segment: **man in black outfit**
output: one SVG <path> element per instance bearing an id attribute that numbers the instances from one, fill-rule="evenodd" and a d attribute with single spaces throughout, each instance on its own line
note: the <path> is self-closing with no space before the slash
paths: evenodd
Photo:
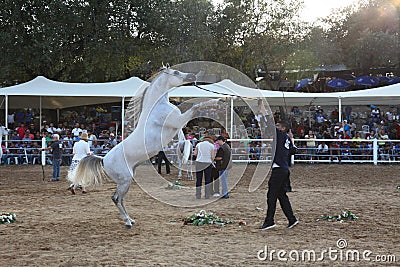
<path id="1" fill-rule="evenodd" d="M 298 224 L 298 221 L 294 215 L 288 196 L 287 196 L 285 187 L 289 181 L 289 177 L 290 173 L 289 168 L 289 149 L 290 151 L 292 133 L 289 130 L 289 136 L 287 132 L 288 124 L 284 122 L 279 122 L 276 126 L 276 149 L 272 167 L 272 171 L 270 179 L 268 183 L 267 204 L 268 205 L 267 214 L 263 225 L 258 229 L 265 230 L 275 227 L 274 217 L 276 209 L 276 205 L 278 198 L 282 209 L 289 222 L 287 228 L 292 228 Z"/>
<path id="2" fill-rule="evenodd" d="M 161 174 L 161 168 L 163 159 L 164 160 L 166 168 L 166 173 L 169 174 L 170 174 L 170 164 L 166 156 L 164 151 L 162 150 L 160 151 L 159 151 L 157 159 L 158 163 L 158 173 Z"/>

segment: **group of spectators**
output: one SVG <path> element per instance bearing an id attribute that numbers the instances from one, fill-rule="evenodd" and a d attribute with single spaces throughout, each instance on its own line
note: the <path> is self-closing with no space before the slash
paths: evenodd
<path id="1" fill-rule="evenodd" d="M 320 105 L 306 112 L 295 106 L 291 108 L 290 114 L 282 114 L 278 111 L 273 114 L 274 121 L 289 120 L 298 150 L 296 159 L 341 159 L 345 158 L 360 159 L 366 159 L 372 155 L 372 139 L 378 139 L 379 155 L 400 155 L 399 143 L 390 140 L 400 140 L 400 110 L 390 107 L 383 111 L 378 107 L 371 105 L 365 117 L 356 117 L 351 106 L 345 106 L 342 112 L 343 122 L 339 122 L 339 112 L 337 108 L 327 113 Z M 59 134 L 63 143 L 63 165 L 69 165 L 71 161 L 71 153 L 74 142 L 79 140 L 80 133 L 87 132 L 89 136 L 89 145 L 94 154 L 103 155 L 118 143 L 112 128 L 97 117 L 103 111 L 92 108 L 85 112 L 75 113 L 73 120 L 67 120 L 57 124 L 43 120 L 41 129 L 34 123 L 33 112 L 29 109 L 15 113 L 8 129 L 12 130 L 8 138 L 7 147 L 2 143 L 2 163 L 40 163 L 40 150 L 42 137 L 45 137 L 48 145 L 51 141 L 51 136 L 55 133 Z M 234 110 L 240 117 L 245 127 L 245 131 L 232 138 L 253 139 L 261 139 L 260 117 L 240 107 Z M 234 156 L 240 154 L 248 154 L 250 159 L 259 159 L 263 149 L 270 148 L 270 145 L 256 141 L 244 141 L 231 144 Z M 185 130 L 185 138 L 195 142 L 202 139 L 204 133 L 199 132 L 195 121 L 192 121 Z M 228 134 L 223 128 L 219 134 L 229 139 Z M 86 123 L 89 116 L 91 118 L 90 123 Z M 217 112 L 215 116 L 223 116 Z"/>
<path id="2" fill-rule="evenodd" d="M 5 140 L 1 145 L 3 154 L 1 160 L 1 164 L 41 164 L 40 149 L 42 146 L 42 138 L 46 138 L 46 146 L 49 146 L 52 141 L 53 134 L 58 134 L 62 143 L 62 150 L 63 154 L 62 161 L 62 165 L 70 165 L 72 157 L 72 149 L 75 142 L 79 141 L 81 133 L 87 133 L 89 137 L 89 145 L 94 154 L 103 155 L 107 153 L 111 148 L 117 145 L 118 140 L 114 133 L 107 129 L 103 129 L 96 123 L 92 123 L 88 125 L 76 123 L 72 127 L 62 123 L 56 125 L 52 122 L 48 124 L 47 121 L 43 121 L 40 130 L 38 125 L 32 122 L 27 125 L 23 122 L 18 123 L 18 127 L 10 128 L 10 133 L 8 137 L 7 146 L 5 144 Z"/>

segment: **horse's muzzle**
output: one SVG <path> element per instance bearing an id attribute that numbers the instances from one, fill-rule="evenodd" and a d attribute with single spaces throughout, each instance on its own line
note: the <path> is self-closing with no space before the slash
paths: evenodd
<path id="1" fill-rule="evenodd" d="M 191 73 L 190 73 L 188 74 L 187 74 L 185 78 L 185 82 L 195 82 L 196 80 L 197 79 L 195 74 Z"/>

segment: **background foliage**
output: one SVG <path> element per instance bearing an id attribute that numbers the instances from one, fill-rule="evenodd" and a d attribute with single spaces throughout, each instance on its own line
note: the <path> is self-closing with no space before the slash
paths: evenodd
<path id="1" fill-rule="evenodd" d="M 226 0 L 218 5 L 209 0 L 61 0 L 1 0 L 0 21 L 0 46 L 2 53 L 0 60 L 0 82 L 5 86 L 27 81 L 42 75 L 54 80 L 76 82 L 99 82 L 120 80 L 133 76 L 147 78 L 164 63 L 174 64 L 197 60 L 205 60 L 224 63 L 240 70 L 253 79 L 260 69 L 265 73 L 271 70 L 279 71 L 282 79 L 285 70 L 314 68 L 322 65 L 343 64 L 351 68 L 367 69 L 381 67 L 399 66 L 400 56 L 399 29 L 400 4 L 398 0 L 363 0 L 358 4 L 335 12 L 317 24 L 308 24 L 299 20 L 298 16 L 303 1 L 289 0 Z"/>

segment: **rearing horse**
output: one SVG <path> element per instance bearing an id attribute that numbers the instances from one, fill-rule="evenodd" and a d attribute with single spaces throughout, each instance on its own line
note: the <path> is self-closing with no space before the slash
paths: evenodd
<path id="1" fill-rule="evenodd" d="M 127 213 L 123 203 L 124 198 L 128 191 L 135 175 L 135 171 L 136 167 L 151 157 L 155 155 L 167 145 L 177 133 L 194 115 L 200 108 L 218 103 L 220 99 L 215 99 L 197 104 L 182 114 L 180 110 L 169 102 L 168 97 L 168 90 L 172 88 L 188 82 L 195 82 L 196 76 L 191 73 L 185 73 L 168 68 L 164 68 L 161 73 L 151 83 L 148 88 L 144 91 L 142 101 L 142 109 L 135 129 L 128 137 L 108 152 L 104 157 L 94 156 L 88 156 L 82 159 L 75 171 L 70 174 L 75 182 L 86 186 L 100 184 L 107 176 L 117 183 L 117 187 L 112 199 L 120 211 L 126 227 L 130 228 L 135 222 Z"/>

